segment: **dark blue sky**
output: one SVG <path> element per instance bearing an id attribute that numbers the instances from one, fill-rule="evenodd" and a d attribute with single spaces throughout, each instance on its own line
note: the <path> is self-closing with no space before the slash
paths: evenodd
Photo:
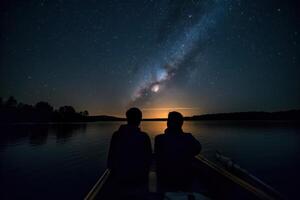
<path id="1" fill-rule="evenodd" d="M 261 110 L 269 111 L 300 108 L 300 67 L 299 63 L 300 41 L 300 7 L 298 1 L 236 0 L 204 0 L 142 1 L 50 0 L 14 1 L 5 0 L 0 3 L 1 19 L 0 56 L 0 96 L 5 98 L 12 94 L 21 102 L 33 104 L 41 100 L 50 102 L 53 106 L 72 105 L 79 110 L 87 109 L 91 114 L 109 114 L 120 115 L 130 106 L 140 106 L 148 117 L 164 116 L 169 110 L 176 109 L 187 115 L 204 113 Z"/>

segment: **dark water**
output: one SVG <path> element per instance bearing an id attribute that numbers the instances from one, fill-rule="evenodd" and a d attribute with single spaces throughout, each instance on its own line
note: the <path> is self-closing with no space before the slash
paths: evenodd
<path id="1" fill-rule="evenodd" d="M 15 199 L 19 198 L 28 199 L 82 199 L 99 177 L 104 170 L 111 133 L 119 127 L 120 122 L 99 122 L 97 123 L 73 124 L 46 124 L 42 125 L 32 124 L 15 125 L 7 127 L 1 127 L 0 142 L 0 199 Z M 231 158 L 252 173 L 271 185 L 289 199 L 297 199 L 297 190 L 300 184 L 300 126 L 293 122 L 281 122 L 263 121 L 259 122 L 213 121 L 205 122 L 185 122 L 184 128 L 186 132 L 191 132 L 203 145 L 203 154 L 213 160 L 215 151 L 218 150 Z M 163 132 L 166 122 L 142 122 L 142 129 L 150 134 L 152 141 L 156 134 Z"/>

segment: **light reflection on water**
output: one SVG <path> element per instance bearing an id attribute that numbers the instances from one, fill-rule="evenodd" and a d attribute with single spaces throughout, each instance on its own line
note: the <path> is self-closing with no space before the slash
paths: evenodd
<path id="1" fill-rule="evenodd" d="M 13 199 L 17 198 L 34 199 L 54 199 L 61 198 L 82 199 L 104 170 L 106 165 L 106 157 L 111 135 L 123 122 L 98 122 L 96 123 L 74 124 L 48 124 L 40 125 L 32 124 L 1 127 L 0 144 L 0 199 Z M 203 121 L 199 122 L 185 122 L 184 131 L 192 133 L 201 143 L 203 147 L 202 153 L 213 160 L 215 151 L 218 150 L 229 156 L 242 166 L 284 193 L 292 196 L 297 194 L 296 186 L 300 184 L 300 174 L 298 170 L 300 166 L 299 156 L 300 150 L 300 127 L 296 123 L 280 122 L 268 122 Z M 157 134 L 163 133 L 167 122 L 159 122 L 142 122 L 142 130 L 148 133 L 152 141 Z"/>

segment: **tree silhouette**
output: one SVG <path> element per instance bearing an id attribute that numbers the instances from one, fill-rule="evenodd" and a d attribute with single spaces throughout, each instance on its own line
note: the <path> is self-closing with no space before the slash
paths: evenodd
<path id="1" fill-rule="evenodd" d="M 71 106 L 63 106 L 61 107 L 60 107 L 58 111 L 62 121 L 79 121 L 79 118 L 82 117 L 79 113 L 76 113 L 76 110 Z"/>
<path id="2" fill-rule="evenodd" d="M 75 109 L 71 106 L 63 106 L 59 108 L 59 112 L 63 114 L 72 114 L 76 113 Z"/>
<path id="3" fill-rule="evenodd" d="M 36 110 L 40 112 L 48 113 L 53 112 L 53 108 L 49 103 L 41 101 L 42 102 L 38 102 L 35 106 Z"/>
<path id="4" fill-rule="evenodd" d="M 62 121 L 63 122 L 68 121 L 66 122 L 77 121 L 87 121 L 88 111 L 85 111 L 78 113 L 76 111 L 72 106 L 63 106 L 56 110 L 47 102 L 43 101 L 37 102 L 34 106 L 17 102 L 17 100 L 11 95 L 5 102 L 0 96 L 0 122 L 58 122 Z"/>
<path id="5" fill-rule="evenodd" d="M 49 103 L 41 101 L 42 102 L 38 102 L 35 106 L 35 110 L 36 112 L 37 121 L 52 121 L 53 111 L 54 110 L 52 106 Z"/>
<path id="6" fill-rule="evenodd" d="M 17 103 L 16 99 L 12 96 L 10 96 L 6 102 L 5 105 L 7 107 L 16 107 Z"/>
<path id="7" fill-rule="evenodd" d="M 87 110 L 83 111 L 81 111 L 80 114 L 85 117 L 89 116 L 89 114 Z"/>

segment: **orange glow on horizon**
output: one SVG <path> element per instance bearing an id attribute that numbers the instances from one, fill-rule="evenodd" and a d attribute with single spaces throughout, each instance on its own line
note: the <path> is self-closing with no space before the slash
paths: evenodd
<path id="1" fill-rule="evenodd" d="M 174 111 L 180 112 L 183 116 L 190 116 L 198 114 L 200 114 L 200 110 L 199 108 L 191 107 L 171 107 L 169 108 L 141 108 L 141 109 L 143 113 L 143 118 L 166 118 L 168 117 L 168 113 Z"/>
<path id="2" fill-rule="evenodd" d="M 145 119 L 160 118 L 166 118 L 168 117 L 168 113 L 174 111 L 180 112 L 183 116 L 187 117 L 188 116 L 198 115 L 201 114 L 200 108 L 194 107 L 157 107 L 151 108 L 145 107 L 147 108 L 140 108 L 143 114 L 143 118 Z M 123 118 L 127 117 L 125 115 L 127 109 L 125 109 L 123 113 L 117 112 L 108 113 L 104 113 L 94 114 L 95 115 L 105 115 Z"/>

